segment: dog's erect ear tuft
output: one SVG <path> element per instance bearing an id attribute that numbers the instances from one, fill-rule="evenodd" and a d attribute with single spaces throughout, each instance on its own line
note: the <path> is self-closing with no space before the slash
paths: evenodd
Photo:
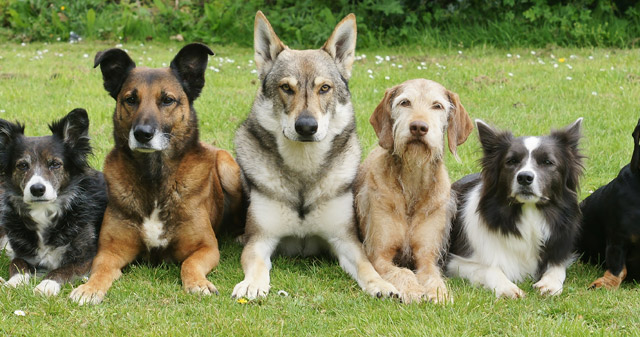
<path id="1" fill-rule="evenodd" d="M 87 157 L 92 151 L 88 134 L 89 122 L 87 111 L 81 108 L 76 108 L 70 112 L 62 119 L 52 122 L 49 127 L 53 135 L 62 140 L 65 146 L 67 152 L 73 154 L 69 156 L 77 167 L 84 167 L 88 166 Z"/>
<path id="2" fill-rule="evenodd" d="M 394 140 L 393 139 L 393 124 L 391 116 L 391 104 L 401 86 L 398 85 L 386 90 L 384 98 L 375 109 L 369 120 L 374 129 L 379 140 L 379 145 L 383 148 L 389 150 L 393 149 Z"/>
<path id="3" fill-rule="evenodd" d="M 278 37 L 264 14 L 260 10 L 256 14 L 254 26 L 254 57 L 260 80 L 263 80 L 272 67 L 277 57 L 283 50 L 287 48 Z"/>
<path id="4" fill-rule="evenodd" d="M 476 119 L 476 126 L 478 130 L 479 139 L 486 158 L 486 156 L 494 155 L 501 150 L 502 150 L 511 143 L 513 139 L 513 135 L 508 131 L 500 131 L 493 128 L 483 121 L 479 119 Z"/>
<path id="5" fill-rule="evenodd" d="M 576 152 L 578 150 L 579 142 L 582 136 L 581 131 L 583 118 L 578 118 L 576 121 L 564 128 L 559 130 L 553 130 L 550 135 L 555 138 L 562 144 L 569 147 L 572 151 Z"/>
<path id="6" fill-rule="evenodd" d="M 632 169 L 640 171 L 640 118 L 632 134 L 634 141 L 634 148 L 631 163 L 631 167 Z"/>
<path id="7" fill-rule="evenodd" d="M 352 66 L 355 59 L 355 53 L 357 33 L 356 19 L 355 15 L 351 13 L 338 23 L 333 32 L 322 48 L 324 50 L 334 59 L 342 76 L 347 80 L 350 80 Z"/>
<path id="8" fill-rule="evenodd" d="M 103 75 L 104 87 L 113 98 L 117 100 L 117 96 L 125 80 L 132 69 L 136 66 L 134 62 L 124 50 L 114 48 L 99 52 L 96 54 L 94 62 L 94 68 L 100 65 L 101 71 Z"/>
<path id="9" fill-rule="evenodd" d="M 196 43 L 192 43 L 182 48 L 171 62 L 170 67 L 178 76 L 190 102 L 195 100 L 199 95 L 205 83 L 205 73 L 208 62 L 208 55 L 215 55 L 212 50 L 204 44 Z"/>
<path id="10" fill-rule="evenodd" d="M 12 123 L 3 119 L 0 119 L 0 176 L 9 174 L 10 170 L 11 160 L 16 139 L 24 135 L 24 125 L 17 123 Z"/>
<path id="11" fill-rule="evenodd" d="M 457 154 L 457 147 L 465 142 L 473 130 L 473 124 L 467 112 L 461 103 L 459 97 L 456 93 L 446 90 L 446 93 L 452 107 L 452 109 L 449 117 L 447 133 L 448 145 L 450 151 L 458 162 L 460 162 L 460 158 Z"/>

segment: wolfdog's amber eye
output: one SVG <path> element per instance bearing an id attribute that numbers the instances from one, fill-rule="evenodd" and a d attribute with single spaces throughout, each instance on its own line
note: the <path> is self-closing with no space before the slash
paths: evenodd
<path id="1" fill-rule="evenodd" d="M 286 93 L 290 94 L 294 92 L 292 91 L 290 86 L 288 85 L 290 84 L 284 83 L 286 84 L 282 84 L 280 88 Z"/>
<path id="2" fill-rule="evenodd" d="M 53 170 L 58 169 L 61 167 L 62 167 L 62 163 L 60 161 L 56 160 L 53 160 L 49 162 L 49 169 Z"/>
<path id="3" fill-rule="evenodd" d="M 320 89 L 320 93 L 326 93 L 332 88 L 329 85 L 325 84 L 323 85 L 322 85 Z"/>
<path id="4" fill-rule="evenodd" d="M 29 169 L 29 164 L 25 162 L 20 162 L 16 164 L 16 168 L 21 171 L 25 171 Z"/>

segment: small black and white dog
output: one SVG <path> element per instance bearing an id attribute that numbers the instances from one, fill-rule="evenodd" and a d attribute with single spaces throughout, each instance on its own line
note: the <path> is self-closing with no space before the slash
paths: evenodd
<path id="1" fill-rule="evenodd" d="M 62 119 L 49 125 L 52 136 L 36 137 L 24 137 L 24 126 L 0 119 L 0 181 L 3 192 L 0 214 L 0 224 L 8 240 L 7 253 L 12 259 L 9 270 L 10 279 L 4 285 L 14 287 L 28 283 L 30 274 L 41 268 L 48 271 L 42 282 L 35 288 L 34 292 L 46 295 L 55 295 L 59 293 L 62 284 L 88 272 L 97 250 L 97 239 L 107 201 L 105 184 L 102 174 L 89 166 L 87 158 L 92 151 L 88 136 L 89 120 L 85 109 L 75 109 Z"/>
<path id="2" fill-rule="evenodd" d="M 452 225 L 450 253 L 447 259 L 446 269 L 447 275 L 461 277 L 494 291 L 497 297 L 519 298 L 524 296 L 524 292 L 515 284 L 527 277 L 535 277 L 539 281 L 533 285 L 542 294 L 559 295 L 562 291 L 567 266 L 573 261 L 574 241 L 578 234 L 581 215 L 578 203 L 579 178 L 582 172 L 582 156 L 578 148 L 581 132 L 582 117 L 564 129 L 553 131 L 549 135 L 538 137 L 514 137 L 509 131 L 497 131 L 480 120 L 476 121 L 480 141 L 484 155 L 481 161 L 482 172 L 465 177 L 453 184 L 452 189 L 457 194 L 457 213 Z"/>
<path id="3" fill-rule="evenodd" d="M 578 252 L 582 254 L 582 259 L 589 262 L 598 263 L 604 260 L 606 271 L 604 275 L 591 283 L 590 288 L 599 288 L 604 287 L 610 289 L 617 288 L 626 277 L 636 280 L 640 279 L 640 134 L 640 119 L 632 134 L 634 142 L 634 148 L 630 164 L 623 167 L 616 178 L 606 185 L 598 189 L 580 204 L 583 215 L 582 231 L 578 246 Z"/>

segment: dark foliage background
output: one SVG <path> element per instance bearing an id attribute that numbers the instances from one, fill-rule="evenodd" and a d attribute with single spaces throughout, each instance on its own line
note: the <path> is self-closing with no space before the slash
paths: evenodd
<path id="1" fill-rule="evenodd" d="M 359 47 L 377 47 L 407 44 L 419 44 L 436 47 L 463 47 L 488 44 L 499 47 L 556 45 L 563 46 L 583 46 L 634 47 L 640 40 L 640 4 L 631 0 L 583 0 L 569 1 L 547 0 L 436 0 L 432 1 L 420 0 L 266 0 L 219 0 L 209 1 L 187 0 L 132 0 L 109 1 L 87 0 L 70 1 L 20 0 L 0 0 L 1 22 L 0 39 L 16 41 L 43 41 L 68 40 L 72 31 L 85 39 L 114 40 L 167 40 L 180 34 L 184 40 L 247 46 L 252 45 L 253 20 L 256 10 L 264 11 L 280 37 L 292 47 L 320 45 L 328 36 L 330 28 L 348 13 L 354 12 L 358 19 Z"/>

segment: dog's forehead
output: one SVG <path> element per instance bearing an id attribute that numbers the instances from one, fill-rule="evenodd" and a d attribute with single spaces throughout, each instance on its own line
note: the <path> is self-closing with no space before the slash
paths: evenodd
<path id="1" fill-rule="evenodd" d="M 335 75 L 340 76 L 335 63 L 327 53 L 321 50 L 296 50 L 286 49 L 278 55 L 277 64 L 274 70 L 282 77 L 287 76 L 313 78 L 320 76 L 330 78 Z"/>
<path id="2" fill-rule="evenodd" d="M 64 158 L 64 145 L 52 136 L 41 136 L 37 137 L 24 137 L 20 147 L 16 148 L 16 153 L 15 155 L 17 159 L 23 159 L 33 163 L 45 161 L 53 157 L 60 158 Z"/>
<path id="3" fill-rule="evenodd" d="M 420 79 L 412 79 L 414 80 L 409 80 L 402 83 L 392 105 L 394 105 L 401 100 L 406 98 L 414 100 L 423 100 L 430 103 L 434 101 L 440 101 L 443 103 L 448 103 L 448 98 L 446 94 L 446 89 L 440 84 L 432 80 Z"/>
<path id="4" fill-rule="evenodd" d="M 171 88 L 174 90 L 182 90 L 182 86 L 170 68 L 155 68 L 137 67 L 132 70 L 127 79 L 123 84 L 122 90 L 145 87 L 150 88 L 157 88 L 160 90 L 165 90 Z"/>

